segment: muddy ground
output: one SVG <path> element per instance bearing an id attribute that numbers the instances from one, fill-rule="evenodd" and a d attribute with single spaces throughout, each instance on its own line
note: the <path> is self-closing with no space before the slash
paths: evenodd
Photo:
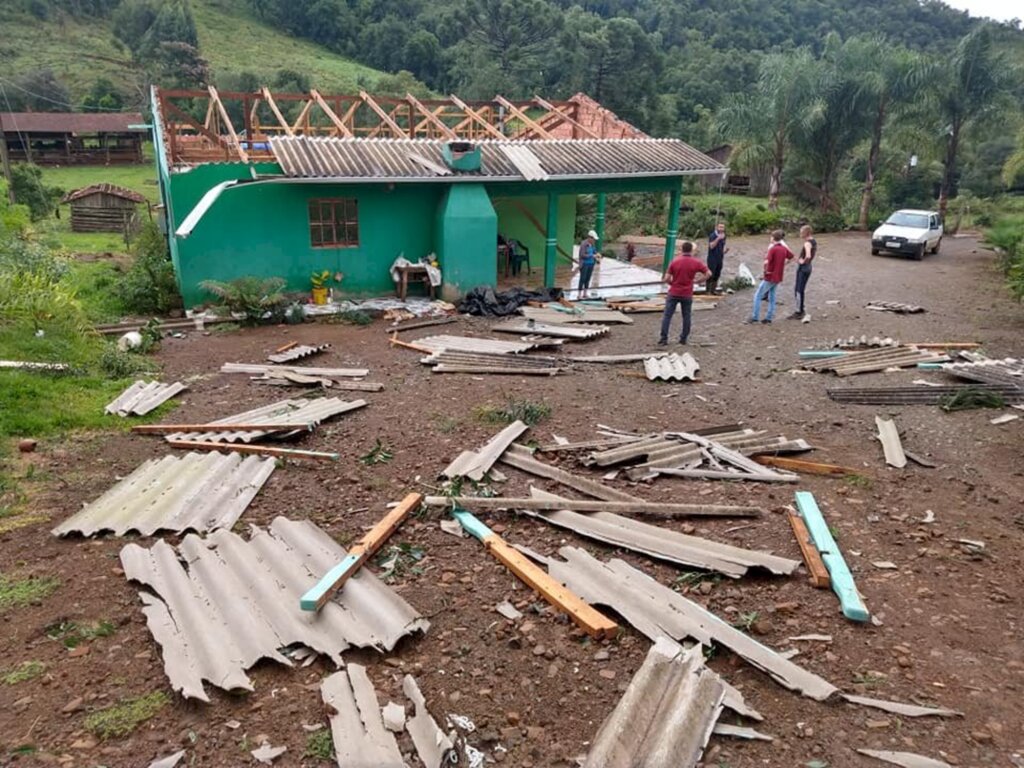
<path id="1" fill-rule="evenodd" d="M 552 414 L 527 436 L 544 443 L 555 433 L 576 441 L 592 438 L 598 423 L 629 430 L 686 429 L 736 422 L 811 442 L 817 449 L 806 458 L 860 468 L 863 481 L 807 477 L 798 487 L 815 492 L 878 625 L 845 621 L 833 592 L 812 588 L 802 573 L 791 578 L 753 577 L 676 585 L 720 616 L 753 625 L 759 640 L 777 649 L 800 648 L 796 661 L 849 692 L 958 709 L 962 719 L 908 718 L 838 702 L 818 703 L 794 694 L 722 649 L 709 662 L 766 717 L 759 729 L 776 737 L 770 744 L 713 737 L 703 763 L 711 767 L 870 765 L 855 748 L 917 751 L 959 766 L 1006 765 L 1024 749 L 1024 644 L 1021 639 L 1024 567 L 1024 419 L 994 427 L 989 409 L 951 413 L 927 406 L 853 407 L 830 402 L 826 387 L 907 384 L 944 375 L 913 370 L 857 376 L 855 381 L 793 371 L 799 350 L 853 335 L 890 336 L 907 341 L 980 340 L 992 356 L 1024 355 L 1024 308 L 1008 300 L 989 254 L 971 238 L 947 239 L 940 254 L 919 262 L 870 256 L 864 235 L 824 235 L 809 290 L 810 324 L 784 319 L 793 308 L 789 273 L 775 324 L 745 326 L 751 292 L 728 296 L 715 310 L 696 313 L 691 349 L 701 364 L 701 383 L 671 384 L 636 378 L 640 365 L 589 367 L 555 379 L 432 375 L 414 352 L 390 347 L 382 320 L 365 327 L 318 323 L 166 340 L 158 356 L 167 380 L 188 379 L 190 388 L 171 417 L 177 422 L 211 419 L 286 397 L 286 391 L 217 372 L 223 361 L 259 361 L 287 340 L 333 343 L 312 365 L 366 365 L 385 390 L 364 396 L 371 406 L 321 426 L 301 447 L 340 451 L 338 464 L 290 463 L 275 473 L 240 521 L 239 531 L 281 515 L 311 520 L 347 543 L 382 516 L 385 504 L 434 484 L 437 475 L 461 450 L 481 445 L 498 427 L 480 422 L 473 410 L 512 396 L 546 402 Z M 0 535 L 0 572 L 60 578 L 61 587 L 40 602 L 0 614 L 0 665 L 5 671 L 31 660 L 47 665 L 36 680 L 0 686 L 0 765 L 145 766 L 151 759 L 185 748 L 187 766 L 253 765 L 249 752 L 263 739 L 289 748 L 277 766 L 326 765 L 305 753 L 309 726 L 327 723 L 316 684 L 333 669 L 323 657 L 309 668 L 287 669 L 268 661 L 251 671 L 255 693 L 230 695 L 208 686 L 211 704 L 187 703 L 172 694 L 134 587 L 120 573 L 118 553 L 125 542 L 114 537 L 55 539 L 49 529 L 149 458 L 167 453 L 158 437 L 92 433 L 46 444 L 18 461 L 36 463 L 30 510 L 51 519 Z M 458 712 L 476 722 L 469 741 L 495 760 L 521 767 L 574 765 L 644 659 L 650 642 L 627 626 L 616 641 L 593 644 L 532 594 L 474 540 L 443 533 L 437 511 L 407 522 L 388 543 L 422 547 L 424 559 L 394 582 L 399 593 L 432 622 L 426 635 L 406 638 L 390 656 L 359 652 L 382 699 L 402 702 L 401 675 L 415 674 L 435 716 Z M 663 523 L 725 542 L 800 558 L 784 512 L 793 488 L 665 479 L 637 487 L 617 479 L 609 484 L 653 500 L 750 503 L 771 511 L 757 520 L 682 520 Z M 601 545 L 531 520 L 498 513 L 485 518 L 509 540 L 552 555 L 563 542 L 584 547 L 600 557 L 619 556 L 671 586 L 683 570 Z M 98 742 L 83 726 L 90 711 L 158 690 L 173 702 L 127 737 Z M 633 326 L 615 326 L 604 339 L 572 345 L 574 353 L 625 353 L 654 348 L 658 315 L 638 315 Z M 932 460 L 937 468 L 887 469 L 873 434 L 875 413 L 895 416 L 908 448 Z M 68 651 L 45 630 L 59 620 L 112 623 L 117 631 Z M 727 259 L 729 275 L 741 259 L 756 268 L 764 241 L 737 238 Z M 871 299 L 919 303 L 929 312 L 906 316 L 864 310 Z M 411 340 L 436 332 L 483 333 L 490 321 L 460 318 L 458 324 L 404 334 Z M 509 469 L 504 495 L 524 495 L 531 483 L 565 494 L 564 490 Z M 392 461 L 368 466 L 358 461 L 379 440 L 394 451 Z M 515 623 L 499 617 L 493 606 L 508 598 L 527 615 Z M 793 643 L 788 637 L 812 633 L 832 635 L 831 643 Z M 985 542 L 981 551 L 956 543 L 961 538 Z M 35 754 L 9 756 L 21 745 L 34 745 Z M 561 466 L 588 474 L 567 456 Z M 893 561 L 895 571 L 871 565 Z"/>

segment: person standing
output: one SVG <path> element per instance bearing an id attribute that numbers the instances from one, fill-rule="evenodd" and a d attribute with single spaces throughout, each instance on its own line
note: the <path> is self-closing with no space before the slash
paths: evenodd
<path id="1" fill-rule="evenodd" d="M 724 265 L 724 255 L 730 250 L 726 245 L 725 222 L 718 222 L 715 231 L 710 233 L 707 259 L 707 263 L 710 273 L 706 283 L 708 294 L 719 294 L 718 284 Z"/>
<path id="2" fill-rule="evenodd" d="M 776 291 L 784 276 L 785 263 L 795 257 L 791 250 L 784 243 L 784 232 L 776 229 L 772 234 L 772 242 L 765 255 L 763 275 L 754 297 L 752 315 L 746 322 L 750 324 L 757 323 L 759 320 L 761 300 L 767 295 L 768 307 L 763 324 L 770 324 L 774 318 L 776 307 Z"/>
<path id="3" fill-rule="evenodd" d="M 709 270 L 706 265 L 693 256 L 693 242 L 686 241 L 682 243 L 678 254 L 669 265 L 661 280 L 669 285 L 661 326 L 658 344 L 662 346 L 666 345 L 671 324 L 677 306 L 681 308 L 683 321 L 679 342 L 686 345 L 691 329 L 691 323 L 694 283 L 700 283 L 706 280 Z"/>
<path id="4" fill-rule="evenodd" d="M 587 298 L 590 282 L 596 263 L 601 258 L 601 254 L 597 252 L 596 245 L 599 236 L 596 231 L 590 230 L 579 245 L 578 260 L 579 268 L 578 299 Z"/>
<path id="5" fill-rule="evenodd" d="M 801 319 L 805 317 L 805 297 L 806 287 L 812 272 L 812 263 L 816 255 L 817 245 L 812 228 L 808 225 L 803 225 L 800 230 L 800 235 L 803 240 L 800 254 L 797 259 L 797 269 L 795 285 L 795 296 L 797 304 L 797 308 L 790 317 L 794 319 Z"/>

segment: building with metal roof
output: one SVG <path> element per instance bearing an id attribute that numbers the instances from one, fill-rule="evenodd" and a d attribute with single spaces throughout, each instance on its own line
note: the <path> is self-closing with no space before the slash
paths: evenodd
<path id="1" fill-rule="evenodd" d="M 500 96 L 489 102 L 466 102 L 455 97 L 433 100 L 382 98 L 368 95 L 273 94 L 267 89 L 249 93 L 219 93 L 212 87 L 205 91 L 152 90 L 155 151 L 172 257 L 187 307 L 207 299 L 199 285 L 205 279 L 227 280 L 247 275 L 284 277 L 290 290 L 309 291 L 311 274 L 326 271 L 344 276 L 334 291 L 353 296 L 387 293 L 395 288 L 389 269 L 399 255 L 413 262 L 433 254 L 443 271 L 442 297 L 454 300 L 477 285 L 495 285 L 504 266 L 499 241 L 518 240 L 531 267 L 541 268 L 546 286 L 554 284 L 556 264 L 572 260 L 578 196 L 595 195 L 598 209 L 594 229 L 603 237 L 605 200 L 607 193 L 660 192 L 669 195 L 666 256 L 674 250 L 682 179 L 688 176 L 720 176 L 728 169 L 679 139 L 652 139 L 581 93 L 562 103 L 536 98 L 516 103 Z"/>
<path id="2" fill-rule="evenodd" d="M 0 118 L 11 161 L 43 165 L 143 163 L 142 145 L 148 131 L 148 126 L 140 113 L 0 112 Z"/>

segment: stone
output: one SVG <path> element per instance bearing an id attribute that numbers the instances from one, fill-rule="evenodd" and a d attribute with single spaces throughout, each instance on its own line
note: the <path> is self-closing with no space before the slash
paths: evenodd
<path id="1" fill-rule="evenodd" d="M 598 674 L 601 677 L 608 680 L 613 680 L 616 676 L 616 671 L 612 669 L 606 669 L 601 669 Z"/>
<path id="2" fill-rule="evenodd" d="M 869 719 L 865 721 L 865 726 L 870 729 L 879 729 L 888 728 L 892 722 L 889 719 L 883 718 L 881 719 Z"/>
<path id="3" fill-rule="evenodd" d="M 758 619 L 751 624 L 751 629 L 755 634 L 762 635 L 769 634 L 772 630 L 772 623 L 766 619 Z"/>
<path id="4" fill-rule="evenodd" d="M 537 644 L 533 649 L 533 656 L 544 656 L 547 650 L 546 647 L 541 644 Z"/>
<path id="5" fill-rule="evenodd" d="M 90 650 L 88 645 L 79 645 L 69 651 L 68 656 L 70 658 L 77 658 L 82 657 L 89 654 Z"/>
<path id="6" fill-rule="evenodd" d="M 84 701 L 82 697 L 76 697 L 67 703 L 62 709 L 62 713 L 69 714 L 77 711 L 82 708 Z"/>
<path id="7" fill-rule="evenodd" d="M 30 453 L 35 451 L 38 444 L 35 439 L 26 438 L 18 441 L 18 449 L 20 453 Z"/>
<path id="8" fill-rule="evenodd" d="M 515 711 L 510 711 L 506 713 L 506 719 L 509 724 L 513 726 L 519 725 L 520 721 L 520 714 Z"/>
<path id="9" fill-rule="evenodd" d="M 382 718 L 384 726 L 390 731 L 397 733 L 401 732 L 405 729 L 406 714 L 403 706 L 393 702 L 389 702 L 382 710 Z"/>
<path id="10" fill-rule="evenodd" d="M 90 737 L 84 737 L 75 741 L 71 745 L 71 749 L 83 749 L 81 750 L 93 749 L 98 743 Z"/>
<path id="11" fill-rule="evenodd" d="M 600 662 L 609 660 L 610 656 L 609 652 L 602 649 L 595 653 L 593 657 L 594 661 Z"/>

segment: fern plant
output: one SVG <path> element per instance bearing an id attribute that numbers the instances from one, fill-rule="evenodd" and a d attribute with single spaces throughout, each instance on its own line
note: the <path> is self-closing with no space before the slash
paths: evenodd
<path id="1" fill-rule="evenodd" d="M 263 322 L 278 322 L 282 319 L 287 301 L 283 292 L 286 281 L 278 277 L 263 278 L 247 276 L 226 282 L 211 280 L 201 282 L 200 287 L 219 298 L 233 315 L 242 315 L 242 321 L 253 326 Z"/>

